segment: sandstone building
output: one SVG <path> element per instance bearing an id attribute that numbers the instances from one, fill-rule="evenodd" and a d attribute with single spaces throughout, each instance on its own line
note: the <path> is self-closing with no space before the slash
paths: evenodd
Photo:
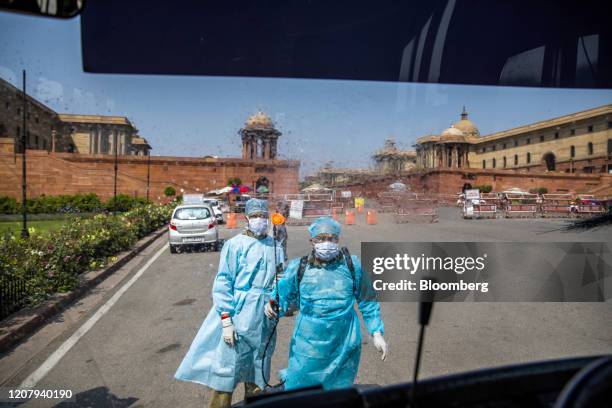
<path id="1" fill-rule="evenodd" d="M 150 153 L 151 147 L 145 139 L 137 135 L 138 130 L 126 117 L 116 116 L 69 114 L 60 114 L 28 95 L 26 106 L 27 115 L 26 136 L 26 149 L 44 150 L 50 152 L 62 152 L 88 154 L 115 154 L 115 144 L 118 155 L 146 155 Z M 12 140 L 15 152 L 21 152 L 21 144 L 23 120 L 23 93 L 7 81 L 0 79 L 0 138 L 8 138 Z"/>
<path id="2" fill-rule="evenodd" d="M 420 137 L 416 142 L 416 165 L 419 170 L 436 169 L 487 169 L 514 170 L 524 172 L 607 173 L 612 172 L 612 104 L 599 107 L 482 136 L 473 122 L 468 119 L 468 114 L 464 108 L 460 120 L 439 134 Z"/>
<path id="3" fill-rule="evenodd" d="M 378 174 L 395 174 L 412 169 L 416 166 L 416 152 L 413 150 L 400 150 L 393 139 L 387 139 L 383 148 L 375 152 L 372 157 L 375 163 L 375 169 Z"/>

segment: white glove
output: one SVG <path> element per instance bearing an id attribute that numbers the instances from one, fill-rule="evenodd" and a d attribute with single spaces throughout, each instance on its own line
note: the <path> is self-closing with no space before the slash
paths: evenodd
<path id="1" fill-rule="evenodd" d="M 233 347 L 238 338 L 235 328 L 232 321 L 230 317 L 222 318 L 222 327 L 223 333 L 222 331 L 223 338 L 226 344 L 227 344 L 231 347 Z"/>
<path id="2" fill-rule="evenodd" d="M 382 355 L 381 359 L 384 361 L 386 359 L 388 352 L 388 346 L 381 333 L 376 331 L 373 335 L 373 343 L 375 347 Z"/>
<path id="3" fill-rule="evenodd" d="M 264 309 L 264 312 L 266 316 L 270 319 L 277 319 L 278 315 L 274 309 L 274 307 L 275 301 L 271 299 L 270 300 L 266 305 Z"/>

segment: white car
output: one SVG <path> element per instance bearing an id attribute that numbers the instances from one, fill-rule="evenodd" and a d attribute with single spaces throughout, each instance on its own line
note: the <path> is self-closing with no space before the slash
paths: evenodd
<path id="1" fill-rule="evenodd" d="M 212 247 L 216 251 L 220 250 L 221 245 L 218 232 L 217 223 L 212 207 L 208 204 L 191 204 L 177 206 L 173 211 L 168 232 L 170 251 L 172 253 L 177 253 L 179 248 L 196 245 Z"/>

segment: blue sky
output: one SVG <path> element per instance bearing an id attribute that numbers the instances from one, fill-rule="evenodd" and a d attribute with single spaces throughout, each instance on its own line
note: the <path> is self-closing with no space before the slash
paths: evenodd
<path id="1" fill-rule="evenodd" d="M 153 155 L 201 156 L 210 154 L 235 157 L 240 155 L 240 139 L 237 132 L 248 116 L 260 109 L 268 113 L 282 132 L 279 149 L 281 157 L 302 160 L 302 177 L 329 161 L 340 167 L 367 167 L 371 164 L 370 155 L 389 137 L 394 137 L 400 146 L 409 148 L 419 136 L 440 132 L 458 118 L 463 105 L 467 106 L 471 118 L 484 134 L 605 104 L 612 102 L 612 92 L 608 90 L 565 90 L 497 87 L 310 80 L 87 74 L 82 71 L 79 19 L 55 20 L 0 12 L 0 77 L 21 87 L 21 69 L 27 69 L 29 92 L 57 112 L 127 116 L 154 147 Z"/>

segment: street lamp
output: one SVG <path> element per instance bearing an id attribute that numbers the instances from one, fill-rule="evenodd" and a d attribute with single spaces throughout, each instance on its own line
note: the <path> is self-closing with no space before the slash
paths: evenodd
<path id="1" fill-rule="evenodd" d="M 117 154 L 118 156 L 117 145 L 117 131 L 113 129 L 113 136 L 114 158 L 114 182 L 113 205 L 113 214 L 116 214 L 116 209 L 117 205 L 116 201 L 117 191 L 117 181 L 118 165 L 117 161 L 118 159 Z"/>
<path id="2" fill-rule="evenodd" d="M 26 71 L 23 69 L 23 105 L 22 128 L 22 136 L 21 140 L 22 152 L 22 213 L 23 219 L 21 235 L 24 238 L 30 237 L 27 228 L 27 209 L 26 200 L 27 196 L 26 187 L 26 149 L 27 143 L 26 144 L 27 107 L 26 84 Z"/>

